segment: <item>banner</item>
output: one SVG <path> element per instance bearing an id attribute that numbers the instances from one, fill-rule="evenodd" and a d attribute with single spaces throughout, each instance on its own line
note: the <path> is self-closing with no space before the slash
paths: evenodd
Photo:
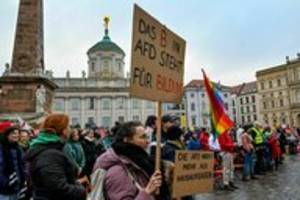
<path id="1" fill-rule="evenodd" d="M 173 197 L 176 198 L 199 193 L 204 193 L 211 192 L 213 189 L 214 172 L 213 165 L 213 161 L 214 157 L 213 152 L 199 151 L 176 151 L 176 156 L 174 173 L 173 186 Z"/>
<path id="2" fill-rule="evenodd" d="M 141 8 L 135 4 L 134 9 L 132 44 L 131 73 L 130 95 L 134 97 L 155 101 L 175 103 L 180 103 L 182 99 L 183 91 L 184 62 L 185 54 L 185 41 L 166 27 L 157 20 L 147 13 Z"/>

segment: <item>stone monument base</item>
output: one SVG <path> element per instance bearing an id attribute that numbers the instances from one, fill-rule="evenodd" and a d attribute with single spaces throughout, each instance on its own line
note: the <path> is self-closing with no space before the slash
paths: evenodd
<path id="1" fill-rule="evenodd" d="M 0 121 L 6 119 L 10 119 L 12 120 L 19 116 L 26 120 L 34 121 L 35 119 L 38 120 L 41 116 L 45 115 L 51 111 L 51 107 L 54 95 L 54 91 L 57 87 L 56 83 L 45 77 L 39 76 L 13 75 L 14 74 L 6 76 L 0 77 Z M 43 98 L 43 104 L 39 105 L 40 101 L 38 98 L 40 96 L 38 93 L 39 88 L 43 88 L 44 94 L 41 98 Z"/>

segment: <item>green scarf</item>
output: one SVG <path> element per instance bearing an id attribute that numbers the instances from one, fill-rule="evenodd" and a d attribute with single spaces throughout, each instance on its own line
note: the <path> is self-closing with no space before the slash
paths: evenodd
<path id="1" fill-rule="evenodd" d="M 30 148 L 33 148 L 38 145 L 42 145 L 52 143 L 56 143 L 62 140 L 61 139 L 56 133 L 49 133 L 41 131 L 38 135 L 38 137 L 32 140 L 32 142 L 30 144 Z"/>

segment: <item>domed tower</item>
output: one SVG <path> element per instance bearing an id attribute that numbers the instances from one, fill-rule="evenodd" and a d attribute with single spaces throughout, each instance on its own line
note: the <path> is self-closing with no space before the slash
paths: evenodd
<path id="1" fill-rule="evenodd" d="M 125 54 L 123 50 L 116 44 L 110 39 L 108 26 L 109 24 L 109 17 L 104 17 L 104 22 L 105 32 L 103 39 L 90 48 L 87 53 L 88 57 L 88 77 L 95 78 L 106 79 L 121 78 L 125 78 L 124 71 L 124 60 Z"/>

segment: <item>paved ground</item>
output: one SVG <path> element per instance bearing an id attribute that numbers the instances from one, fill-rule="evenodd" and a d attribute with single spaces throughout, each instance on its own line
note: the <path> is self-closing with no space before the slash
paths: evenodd
<path id="1" fill-rule="evenodd" d="M 300 155 L 296 156 L 287 156 L 284 164 L 280 166 L 279 172 L 272 174 L 268 174 L 264 176 L 260 176 L 260 179 L 245 183 L 238 180 L 236 182 L 240 189 L 236 190 L 232 192 L 223 191 L 219 190 L 209 194 L 198 195 L 196 199 L 199 200 L 300 200 Z"/>

